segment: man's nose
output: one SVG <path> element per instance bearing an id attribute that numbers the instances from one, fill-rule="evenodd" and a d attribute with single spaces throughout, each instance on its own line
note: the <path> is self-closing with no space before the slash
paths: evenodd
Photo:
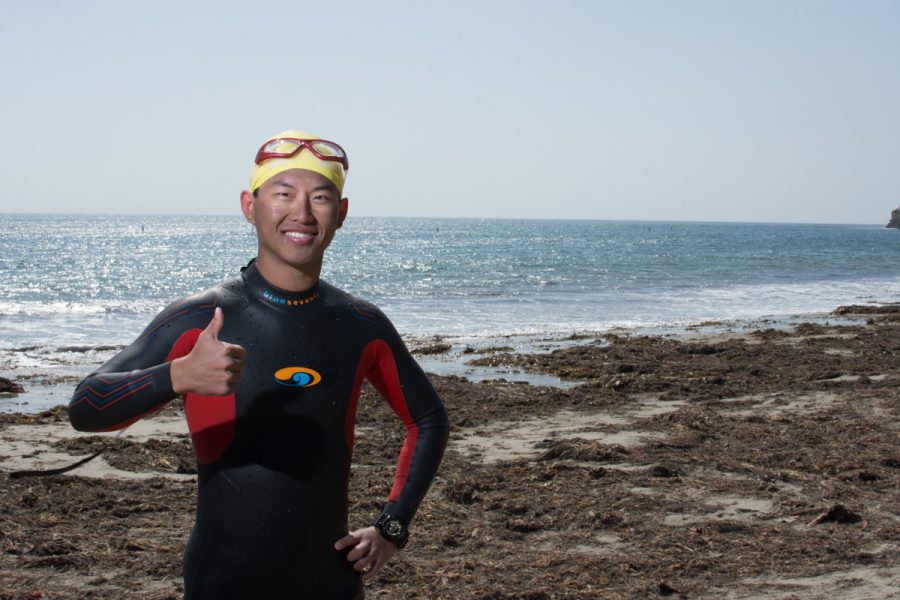
<path id="1" fill-rule="evenodd" d="M 313 217 L 311 209 L 310 200 L 306 195 L 298 194 L 295 198 L 291 206 L 290 217 L 300 222 L 307 223 L 312 221 Z"/>

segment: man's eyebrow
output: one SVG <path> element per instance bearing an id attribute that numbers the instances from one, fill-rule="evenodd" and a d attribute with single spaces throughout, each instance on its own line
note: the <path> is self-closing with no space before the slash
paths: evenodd
<path id="1" fill-rule="evenodd" d="M 318 192 L 323 191 L 334 190 L 333 184 L 329 183 L 324 183 L 311 189 L 310 192 Z M 286 187 L 292 190 L 296 191 L 298 189 L 296 187 L 284 180 L 278 180 L 274 181 L 272 185 Z"/>
<path id="2" fill-rule="evenodd" d="M 273 182 L 273 185 L 275 185 L 289 188 L 296 191 L 296 187 L 292 185 L 286 181 L 282 180 L 277 180 Z"/>

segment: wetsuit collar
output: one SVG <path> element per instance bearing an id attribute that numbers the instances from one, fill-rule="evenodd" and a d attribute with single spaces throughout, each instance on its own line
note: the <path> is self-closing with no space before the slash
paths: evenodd
<path id="1" fill-rule="evenodd" d="M 241 275 L 249 297 L 260 300 L 266 304 L 287 308 L 296 308 L 308 305 L 319 299 L 320 295 L 320 287 L 318 282 L 311 289 L 300 292 L 286 291 L 271 284 L 263 278 L 256 265 L 255 257 L 249 264 L 241 269 Z"/>

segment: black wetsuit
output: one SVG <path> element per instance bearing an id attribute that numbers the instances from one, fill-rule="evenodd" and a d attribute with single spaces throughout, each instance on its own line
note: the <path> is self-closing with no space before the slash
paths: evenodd
<path id="1" fill-rule="evenodd" d="M 445 409 L 425 375 L 412 358 L 391 324 L 377 308 L 321 281 L 306 293 L 285 292 L 265 282 L 252 261 L 238 278 L 166 307 L 136 341 L 80 383 L 69 405 L 70 422 L 79 430 L 100 431 L 122 428 L 174 398 L 168 362 L 189 352 L 219 305 L 224 311 L 224 326 L 218 339 L 246 348 L 245 368 L 235 394 L 219 398 L 186 394 L 185 411 L 198 464 L 198 498 L 196 522 L 188 544 L 184 566 L 186 598 L 297 598 L 342 600 L 363 597 L 362 581 L 343 552 L 334 551 L 334 543 L 347 533 L 347 497 L 357 401 L 364 378 L 373 383 L 408 428 L 392 490 L 383 511 L 409 523 L 433 479 L 447 441 L 448 423 Z"/>

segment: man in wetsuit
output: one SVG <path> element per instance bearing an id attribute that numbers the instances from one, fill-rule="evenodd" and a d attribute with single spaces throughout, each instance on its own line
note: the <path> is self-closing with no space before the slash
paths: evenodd
<path id="1" fill-rule="evenodd" d="M 449 433 L 444 405 L 386 317 L 376 307 L 319 280 L 323 255 L 346 216 L 348 201 L 341 196 L 349 160 L 339 145 L 299 131 L 288 131 L 268 139 L 256 156 L 249 190 L 241 193 L 241 208 L 258 235 L 258 255 L 236 278 L 163 309 L 136 341 L 79 384 L 68 408 L 73 427 L 89 432 L 121 429 L 181 394 L 198 465 L 197 519 L 184 557 L 185 598 L 293 598 L 341 600 L 363 597 L 363 581 L 375 575 L 407 539 L 409 525 L 438 468 Z M 404 423 L 407 431 L 390 496 L 374 525 L 347 533 L 348 487 L 358 395 L 364 379 L 369 379 Z"/>

